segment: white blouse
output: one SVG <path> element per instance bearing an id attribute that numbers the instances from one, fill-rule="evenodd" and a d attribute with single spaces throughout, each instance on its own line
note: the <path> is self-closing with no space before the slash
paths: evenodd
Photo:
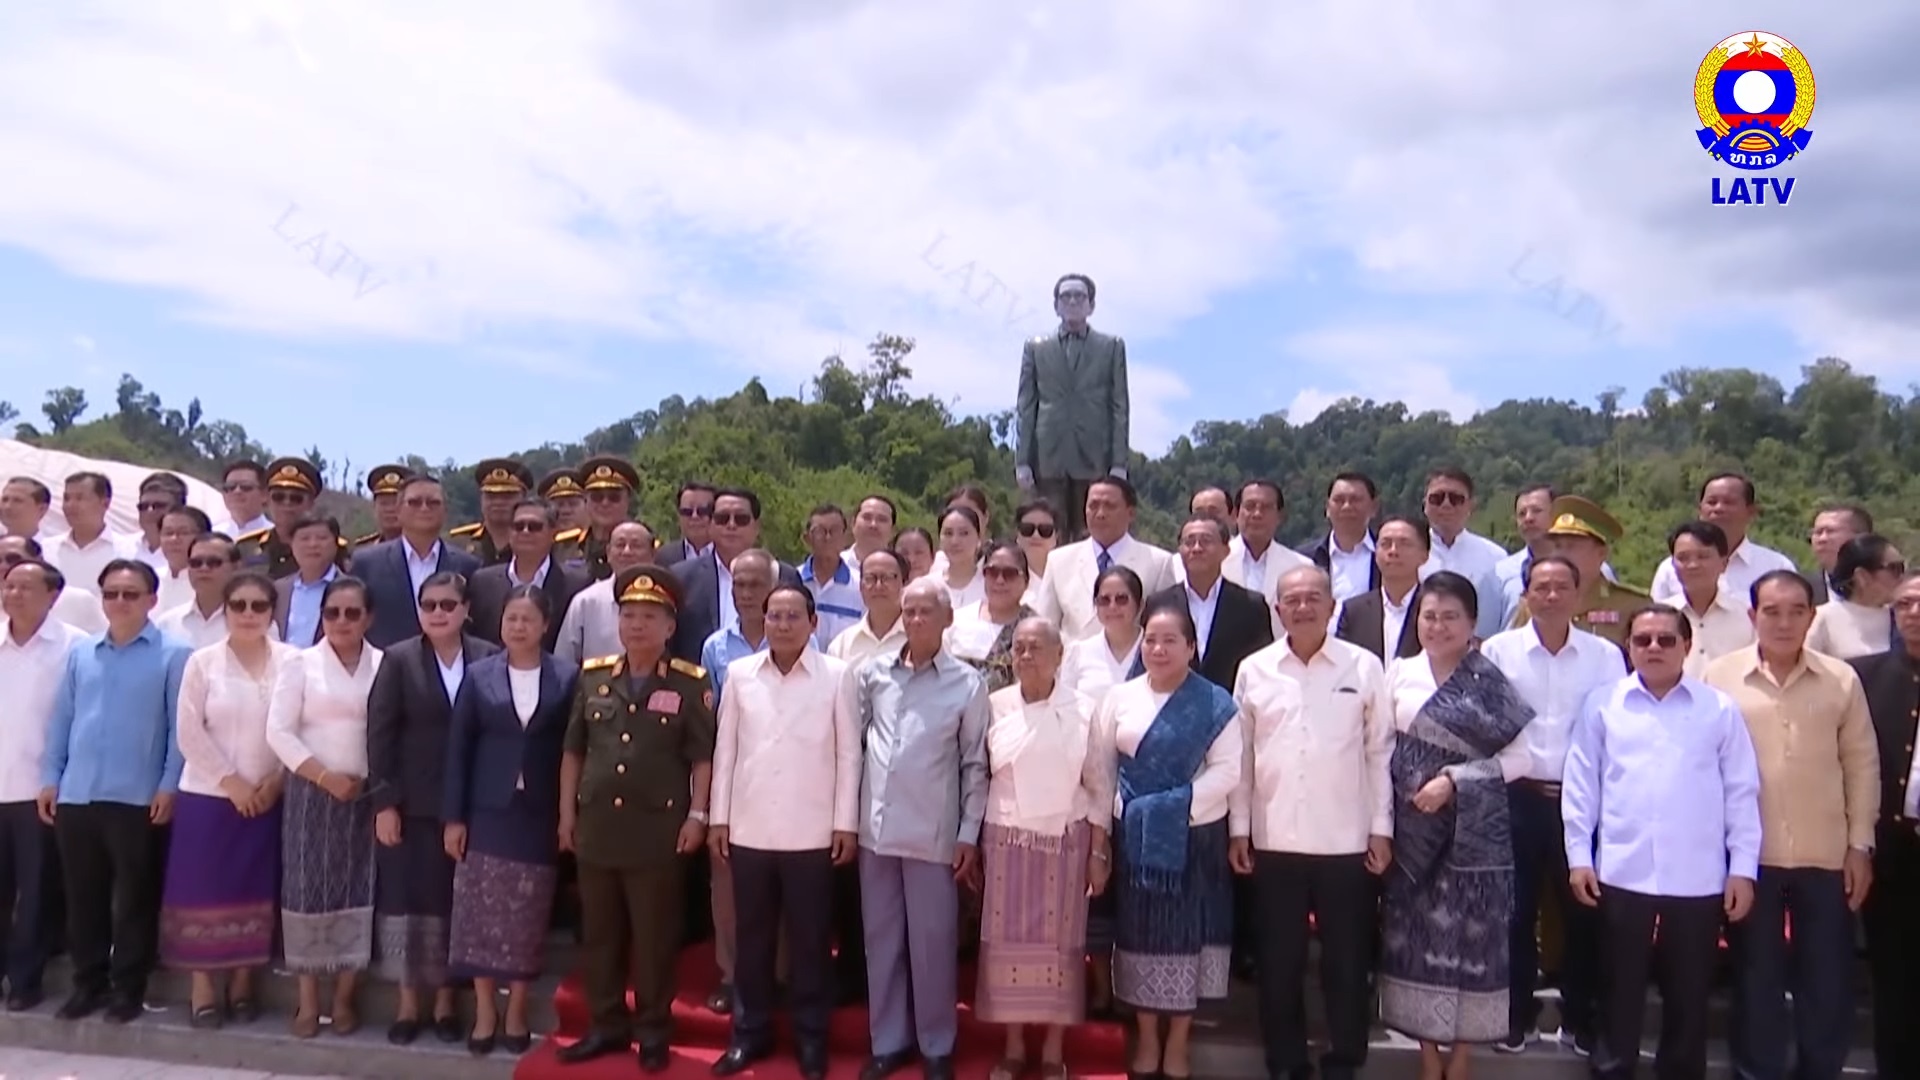
<path id="1" fill-rule="evenodd" d="M 1028 586 L 1022 598 L 1022 603 L 1030 609 L 1038 610 L 1039 599 L 1044 582 L 1044 573 L 1030 571 Z"/>
<path id="2" fill-rule="evenodd" d="M 1814 620 L 1806 640 L 1806 648 L 1844 660 L 1887 651 L 1891 645 L 1891 608 L 1861 605 L 1836 595 L 1816 608 Z"/>
<path id="3" fill-rule="evenodd" d="M 967 609 L 957 609 L 944 637 L 944 646 L 952 656 L 976 664 L 984 662 L 1006 624 L 993 622 L 988 616 L 984 600 Z"/>
<path id="4" fill-rule="evenodd" d="M 269 705 L 279 670 L 299 651 L 278 641 L 268 641 L 269 653 L 261 676 L 252 676 L 224 640 L 196 650 L 184 665 L 177 711 L 177 738 L 185 764 L 179 790 L 196 795 L 225 797 L 219 786 L 224 777 L 236 775 L 248 785 L 258 785 L 282 766 L 267 736 Z"/>
<path id="5" fill-rule="evenodd" d="M 1098 704 L 1112 688 L 1126 682 L 1139 653 L 1139 638 L 1118 660 L 1112 655 L 1103 630 L 1092 636 L 1069 644 L 1066 648 L 1059 677 L 1059 682 Z"/>
<path id="6" fill-rule="evenodd" d="M 1413 657 L 1394 659 L 1386 669 L 1387 688 L 1393 704 L 1393 721 L 1396 734 L 1408 730 L 1421 710 L 1438 689 L 1429 660 L 1423 651 Z M 1497 755 L 1505 782 L 1512 782 L 1527 776 L 1531 765 L 1530 745 L 1524 733 L 1517 736 Z"/>
<path id="7" fill-rule="evenodd" d="M 957 613 L 984 602 L 985 594 L 985 574 L 976 568 L 973 578 L 964 587 L 956 588 L 949 584 L 944 566 L 935 569 L 930 575 L 947 589 L 952 610 Z"/>
<path id="8" fill-rule="evenodd" d="M 1091 721 L 1097 704 L 1057 682 L 1053 693 L 1046 701 L 1027 703 L 1017 683 L 990 695 L 991 718 L 987 738 L 991 767 L 986 822 L 1049 837 L 1062 835 L 1073 821 L 1092 820 L 1102 829 L 1109 827 L 1108 814 L 1093 814 L 1094 808 L 1112 806 L 1116 760 L 1110 740 L 1112 729 L 1098 730 Z M 1018 778 L 1027 776 L 1032 790 L 1023 792 Z"/>
<path id="9" fill-rule="evenodd" d="M 1242 717 L 1237 711 L 1208 748 L 1201 766 L 1191 782 L 1192 794 L 1189 825 L 1197 826 L 1223 820 L 1229 812 L 1231 798 L 1240 781 L 1243 754 Z M 1170 695 L 1152 692 L 1145 674 L 1111 689 L 1097 709 L 1094 725 L 1108 729 L 1096 738 L 1109 741 L 1115 755 L 1133 756 Z M 1119 811 L 1117 781 L 1115 811 Z M 1103 824 L 1089 815 L 1095 826 Z"/>
<path id="10" fill-rule="evenodd" d="M 513 702 L 517 716 L 523 728 L 527 727 L 539 704 L 541 679 L 541 668 L 522 669 L 509 666 L 509 678 Z"/>
<path id="11" fill-rule="evenodd" d="M 279 670 L 269 707 L 267 741 L 288 770 L 295 770 L 309 757 L 315 758 L 324 769 L 363 779 L 367 774 L 367 705 L 370 689 L 383 655 L 379 649 L 365 644 L 356 670 L 348 673 L 329 643 L 325 642 L 297 651 Z"/>

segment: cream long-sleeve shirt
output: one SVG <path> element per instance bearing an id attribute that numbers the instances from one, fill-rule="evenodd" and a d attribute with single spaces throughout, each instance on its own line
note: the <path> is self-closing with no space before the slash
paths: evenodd
<path id="1" fill-rule="evenodd" d="M 323 642 L 299 651 L 282 664 L 277 675 L 268 711 L 267 741 L 286 768 L 294 771 L 310 756 L 327 770 L 363 779 L 368 773 L 367 736 L 367 704 L 372 682 L 384 654 L 374 646 L 364 646 L 354 672 L 347 671 L 329 643 Z"/>

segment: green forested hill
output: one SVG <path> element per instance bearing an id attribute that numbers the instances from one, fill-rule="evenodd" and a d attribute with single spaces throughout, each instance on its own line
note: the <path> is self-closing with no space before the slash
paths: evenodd
<path id="1" fill-rule="evenodd" d="M 1331 475 L 1343 468 L 1361 468 L 1379 480 L 1388 509 L 1415 509 L 1428 468 L 1455 463 L 1475 476 L 1482 496 L 1479 529 L 1512 545 L 1511 498 L 1521 483 L 1545 480 L 1602 500 L 1630 529 L 1614 560 L 1628 579 L 1645 583 L 1663 550 L 1664 529 L 1690 513 L 1700 481 L 1715 471 L 1740 468 L 1757 478 L 1764 510 L 1757 536 L 1806 561 L 1806 527 L 1815 505 L 1830 499 L 1861 500 L 1902 546 L 1914 539 L 1920 467 L 1920 393 L 1892 394 L 1836 358 L 1809 364 L 1791 391 L 1771 377 L 1740 369 L 1684 369 L 1668 374 L 1633 407 L 1618 386 L 1599 394 L 1592 405 L 1552 400 L 1507 401 L 1460 424 L 1439 413 L 1412 415 L 1402 404 L 1348 399 L 1298 426 L 1278 412 L 1252 420 L 1203 421 L 1159 458 L 1136 457 L 1132 473 L 1146 504 L 1141 533 L 1165 543 L 1195 486 L 1266 475 L 1284 485 L 1291 513 L 1286 536 L 1301 539 L 1322 525 L 1321 503 Z M 569 442 L 554 442 L 521 453 L 536 473 L 592 453 L 618 453 L 635 460 L 645 480 L 641 511 L 649 521 L 671 530 L 674 489 L 686 477 L 753 487 L 766 503 L 766 541 L 784 554 L 796 554 L 803 516 L 817 502 L 851 506 L 868 491 L 894 495 L 909 522 L 927 523 L 946 491 L 962 481 L 979 480 L 993 492 L 1002 521 L 1014 504 L 1011 413 L 959 418 L 937 399 L 909 394 L 911 339 L 881 335 L 857 362 L 827 358 L 805 399 L 771 396 L 757 378 L 727 398 L 685 400 L 677 396 Z M 39 421 L 19 425 L 22 439 L 77 453 L 170 467 L 215 480 L 219 460 L 265 452 L 238 423 L 204 420 L 197 400 L 184 411 L 168 408 L 130 376 L 123 376 L 114 413 L 85 421 L 85 397 L 71 387 L 50 391 Z M 447 475 L 454 516 L 465 522 L 477 512 L 477 491 L 462 465 L 415 458 L 409 463 Z M 313 446 L 304 452 L 326 471 L 330 488 L 359 490 L 360 474 Z M 333 505 L 357 529 L 366 521 L 364 506 L 341 500 Z M 0 401 L 0 423 L 14 414 Z"/>

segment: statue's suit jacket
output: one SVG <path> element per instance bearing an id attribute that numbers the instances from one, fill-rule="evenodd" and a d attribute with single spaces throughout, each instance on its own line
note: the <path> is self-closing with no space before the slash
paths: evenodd
<path id="1" fill-rule="evenodd" d="M 1033 339 L 1024 344 L 1016 407 L 1016 464 L 1030 467 L 1036 478 L 1093 480 L 1128 464 L 1130 408 L 1124 340 L 1089 328 L 1083 339 L 1075 340 L 1070 353 L 1066 337 L 1058 333 Z"/>

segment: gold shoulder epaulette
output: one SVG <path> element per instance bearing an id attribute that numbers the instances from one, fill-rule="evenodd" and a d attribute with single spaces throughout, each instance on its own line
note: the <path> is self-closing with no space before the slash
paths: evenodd
<path id="1" fill-rule="evenodd" d="M 353 541 L 353 547 L 364 546 L 376 542 L 380 540 L 380 535 L 378 532 L 360 537 Z"/>
<path id="2" fill-rule="evenodd" d="M 707 677 L 707 671 L 702 666 L 677 658 L 670 660 L 670 667 L 674 670 L 697 679 Z"/>
<path id="3" fill-rule="evenodd" d="M 235 538 L 235 543 L 264 543 L 273 531 L 271 526 L 244 534 Z"/>
<path id="4" fill-rule="evenodd" d="M 484 531 L 484 522 L 476 522 L 459 526 L 449 530 L 449 535 L 463 538 L 477 536 Z"/>
<path id="5" fill-rule="evenodd" d="M 593 671 L 611 668 L 619 661 L 620 656 L 616 654 L 607 656 L 590 659 L 584 662 L 582 666 L 583 671 Z"/>
<path id="6" fill-rule="evenodd" d="M 556 534 L 554 539 L 556 543 L 566 543 L 584 540 L 587 533 L 586 529 L 577 527 L 562 531 Z"/>
<path id="7" fill-rule="evenodd" d="M 1610 582 L 1609 587 L 1613 590 L 1621 592 L 1638 598 L 1651 599 L 1650 592 L 1635 586 L 1621 582 Z"/>

